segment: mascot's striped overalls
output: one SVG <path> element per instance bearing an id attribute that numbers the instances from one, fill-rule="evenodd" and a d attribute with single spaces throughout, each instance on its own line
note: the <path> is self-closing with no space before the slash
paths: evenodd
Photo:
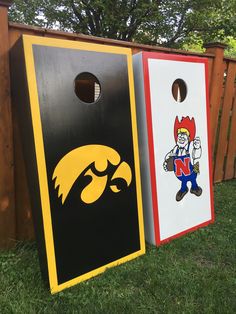
<path id="1" fill-rule="evenodd" d="M 174 134 L 176 142 L 176 146 L 166 155 L 163 167 L 165 171 L 174 171 L 176 176 L 181 182 L 181 186 L 180 190 L 176 193 L 176 201 L 180 201 L 187 194 L 189 190 L 187 184 L 190 181 L 191 185 L 190 193 L 200 196 L 202 193 L 202 189 L 197 183 L 197 175 L 199 172 L 199 164 L 198 160 L 200 159 L 202 150 L 201 149 L 201 145 L 200 138 L 195 136 L 196 130 L 194 118 L 190 119 L 189 117 L 183 117 L 180 122 L 176 116 L 174 130 Z"/>

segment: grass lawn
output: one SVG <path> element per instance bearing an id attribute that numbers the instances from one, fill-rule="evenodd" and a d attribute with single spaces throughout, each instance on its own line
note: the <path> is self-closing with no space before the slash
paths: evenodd
<path id="1" fill-rule="evenodd" d="M 215 201 L 216 223 L 157 248 L 148 245 L 146 255 L 118 267 L 107 270 L 104 274 L 54 295 L 50 295 L 42 281 L 39 268 L 35 243 L 18 243 L 15 249 L 0 252 L 0 313 L 84 313 L 215 313 L 236 313 L 236 180 L 225 183 L 215 185 Z"/>

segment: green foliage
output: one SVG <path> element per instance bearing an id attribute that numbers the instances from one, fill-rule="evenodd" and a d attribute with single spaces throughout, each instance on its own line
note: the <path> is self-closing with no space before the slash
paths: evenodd
<path id="1" fill-rule="evenodd" d="M 182 44 L 182 49 L 187 50 L 185 51 L 190 51 L 202 53 L 206 50 L 203 47 L 203 41 L 200 37 L 196 38 L 192 37 L 194 38 L 189 42 L 186 42 Z"/>
<path id="2" fill-rule="evenodd" d="M 160 44 L 169 47 L 181 47 L 184 45 L 194 45 L 199 38 L 204 42 L 224 40 L 223 39 L 228 36 L 235 38 L 236 32 L 236 0 L 123 0 L 41 0 L 15 0 L 9 12 L 10 20 L 17 22 L 36 25 L 45 27 L 84 33 L 99 36 L 131 41 L 132 40 L 149 44 Z"/>
<path id="3" fill-rule="evenodd" d="M 205 48 L 204 50 L 203 45 L 204 44 L 202 38 L 198 37 L 199 38 L 193 38 L 193 40 L 189 42 L 186 42 L 182 44 L 182 49 L 186 50 L 187 51 L 199 52 L 201 53 L 205 52 Z M 236 38 L 235 40 L 234 38 L 230 36 L 221 41 L 227 44 L 227 47 L 224 53 L 225 56 L 228 57 L 236 58 Z"/>
<path id="4" fill-rule="evenodd" d="M 0 312 L 5 314 L 12 313 L 66 313 L 166 313 L 223 313 L 232 314 L 236 313 L 236 270 L 235 266 L 236 254 L 236 221 L 235 217 L 236 199 L 236 180 L 215 185 L 215 199 L 216 219 L 215 223 L 159 247 L 148 246 L 147 254 L 127 263 L 108 270 L 103 274 L 52 296 L 44 285 L 41 279 L 35 244 L 18 244 L 15 249 L 0 252 Z"/>
<path id="5" fill-rule="evenodd" d="M 228 47 L 225 52 L 225 55 L 229 57 L 233 57 L 236 58 L 236 38 L 230 37 L 229 36 L 226 40 L 226 45 L 227 43 Z"/>

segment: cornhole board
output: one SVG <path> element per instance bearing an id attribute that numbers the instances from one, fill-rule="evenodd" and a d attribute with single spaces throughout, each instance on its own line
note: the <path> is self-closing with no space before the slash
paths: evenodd
<path id="1" fill-rule="evenodd" d="M 52 293 L 56 292 L 101 273 L 106 269 L 137 257 L 145 252 L 138 145 L 132 66 L 132 57 L 130 49 L 72 41 L 36 37 L 24 35 L 11 50 L 11 64 L 13 99 L 18 112 L 22 135 L 34 220 L 42 271 L 48 282 Z M 91 73 L 98 79 L 101 91 L 100 97 L 92 103 L 86 103 L 78 98 L 75 92 L 75 78 L 81 73 Z"/>
<path id="2" fill-rule="evenodd" d="M 211 167 L 211 159 L 209 125 L 208 78 L 208 64 L 206 58 L 193 57 L 159 53 L 143 52 L 133 56 L 134 75 L 140 146 L 141 169 L 143 200 L 145 232 L 146 240 L 150 243 L 157 245 L 211 223 L 214 218 Z M 181 91 L 185 92 L 185 99 L 179 99 Z M 177 95 L 174 81 L 184 83 L 177 85 Z M 182 198 L 176 193 L 182 189 Z M 165 171 L 164 166 L 170 171 Z M 181 142 L 177 142 L 179 136 Z"/>

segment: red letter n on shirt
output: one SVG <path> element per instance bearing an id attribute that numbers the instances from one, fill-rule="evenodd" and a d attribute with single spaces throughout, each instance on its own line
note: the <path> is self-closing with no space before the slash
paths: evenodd
<path id="1" fill-rule="evenodd" d="M 174 161 L 175 165 L 175 170 L 176 176 L 182 176 L 183 173 L 185 176 L 190 175 L 191 171 L 190 170 L 190 157 L 185 157 L 184 160 L 179 159 L 175 159 Z"/>

